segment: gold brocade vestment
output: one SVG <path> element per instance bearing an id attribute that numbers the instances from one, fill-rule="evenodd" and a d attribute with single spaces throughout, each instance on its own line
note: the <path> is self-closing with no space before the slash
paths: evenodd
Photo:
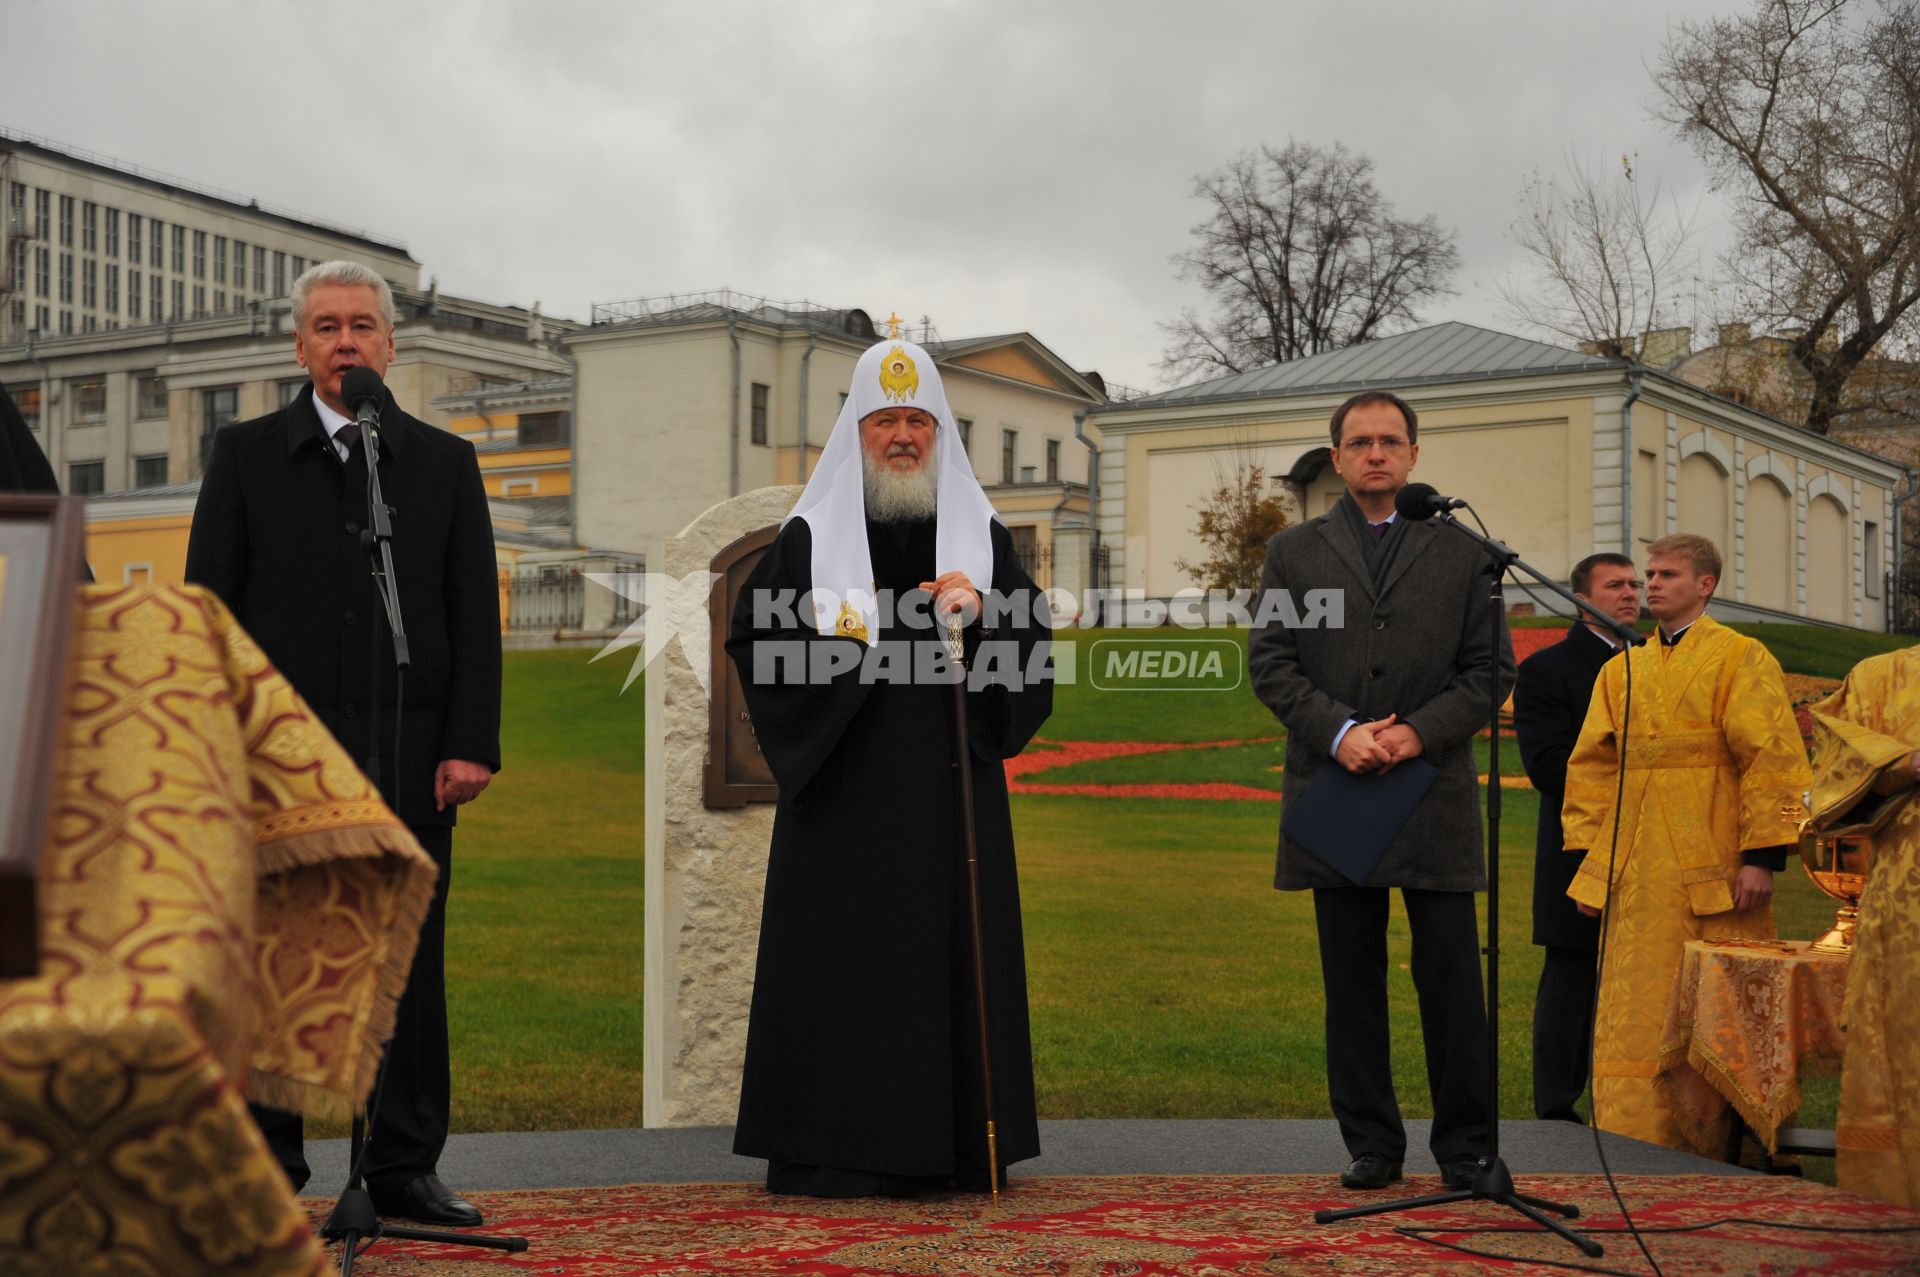
<path id="1" fill-rule="evenodd" d="M 1843 1019 L 1846 1036 L 1837 1137 L 1838 1181 L 1842 1188 L 1920 1209 L 1920 978 L 1920 808 L 1905 762 L 1920 743 L 1920 649 L 1910 648 L 1860 662 L 1837 692 L 1813 708 L 1815 775 L 1812 805 L 1818 830 L 1863 832 L 1871 842 L 1872 864 L 1860 906 Z"/>
<path id="2" fill-rule="evenodd" d="M 1742 912 L 1733 911 L 1733 890 L 1745 850 L 1794 843 L 1810 769 L 1779 665 L 1763 645 L 1701 616 L 1671 648 L 1655 639 L 1604 666 L 1569 765 L 1562 816 L 1566 848 L 1587 854 L 1567 894 L 1582 905 L 1608 907 L 1595 1031 L 1593 1085 L 1596 1123 L 1604 1129 L 1663 1145 L 1718 1155 L 1714 1134 L 1683 1130 L 1659 1081 L 1662 1030 L 1686 941 L 1716 937 L 1769 938 L 1775 933 L 1770 905 Z M 1627 707 L 1627 660 L 1632 662 L 1632 706 Z M 1625 738 L 1624 785 L 1619 747 Z"/>

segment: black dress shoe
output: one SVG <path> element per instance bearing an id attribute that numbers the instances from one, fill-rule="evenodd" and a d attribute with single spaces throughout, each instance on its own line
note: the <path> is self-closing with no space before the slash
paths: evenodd
<path id="1" fill-rule="evenodd" d="M 1473 1155 L 1463 1155 L 1448 1160 L 1441 1164 L 1441 1174 L 1444 1187 L 1449 1190 L 1461 1190 L 1471 1188 L 1476 1174 L 1479 1168 L 1479 1159 Z"/>
<path id="2" fill-rule="evenodd" d="M 1402 1162 L 1388 1159 L 1384 1154 L 1366 1153 L 1357 1157 L 1340 1176 L 1341 1187 L 1350 1189 L 1371 1190 L 1383 1188 L 1402 1179 Z"/>
<path id="3" fill-rule="evenodd" d="M 480 1226 L 484 1221 L 481 1213 L 449 1187 L 435 1174 L 428 1172 L 402 1184 L 369 1185 L 369 1193 L 376 1211 L 380 1216 L 405 1219 L 436 1226 L 468 1228 Z"/>

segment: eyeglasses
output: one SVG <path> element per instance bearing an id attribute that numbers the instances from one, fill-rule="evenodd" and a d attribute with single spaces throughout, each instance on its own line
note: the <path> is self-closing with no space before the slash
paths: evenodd
<path id="1" fill-rule="evenodd" d="M 1395 436 L 1377 437 L 1355 436 L 1344 439 L 1340 445 L 1343 451 L 1349 455 L 1360 456 L 1369 453 L 1377 446 L 1384 452 L 1390 455 L 1396 455 L 1407 450 L 1410 441 L 1405 437 Z"/>

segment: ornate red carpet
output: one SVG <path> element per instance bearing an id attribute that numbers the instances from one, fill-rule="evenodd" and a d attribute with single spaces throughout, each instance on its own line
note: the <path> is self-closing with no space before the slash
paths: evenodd
<path id="1" fill-rule="evenodd" d="M 977 1277 L 1238 1277 L 1243 1274 L 1449 1274 L 1546 1272 L 1536 1259 L 1611 1272 L 1649 1273 L 1598 1176 L 1528 1176 L 1523 1191 L 1575 1203 L 1608 1252 L 1596 1262 L 1538 1231 L 1471 1232 L 1483 1228 L 1532 1230 L 1522 1218 L 1492 1204 L 1470 1204 L 1319 1226 L 1311 1212 L 1365 1200 L 1339 1191 L 1326 1176 L 1118 1176 L 1017 1179 L 997 1208 L 978 1196 L 951 1194 L 910 1201 L 824 1201 L 770 1197 L 756 1184 L 650 1185 L 603 1189 L 471 1194 L 488 1216 L 488 1234 L 527 1236 L 529 1252 L 507 1255 L 405 1242 L 382 1242 L 358 1259 L 354 1272 L 367 1275 L 537 1274 L 582 1277 L 640 1274 L 789 1274 L 795 1277 L 867 1277 L 872 1274 L 968 1274 Z M 1620 1187 L 1662 1270 L 1671 1277 L 1920 1272 L 1920 1230 L 1920 1215 L 1799 1181 L 1751 1177 L 1623 1177 Z M 1432 1238 L 1487 1253 L 1477 1258 L 1397 1230 L 1433 1228 Z M 1438 1190 L 1437 1178 L 1416 1176 L 1407 1182 L 1409 1194 Z M 1802 1231 L 1812 1227 L 1882 1230 L 1876 1233 Z"/>

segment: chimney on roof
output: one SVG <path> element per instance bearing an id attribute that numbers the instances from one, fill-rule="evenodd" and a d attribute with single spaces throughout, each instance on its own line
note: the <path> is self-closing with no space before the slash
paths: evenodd
<path id="1" fill-rule="evenodd" d="M 1671 366 L 1691 353 L 1691 329 L 1687 327 L 1677 327 L 1650 331 L 1646 334 L 1642 345 L 1640 362 L 1652 368 L 1663 369 Z"/>
<path id="2" fill-rule="evenodd" d="M 1752 340 L 1752 326 L 1748 323 L 1729 323 L 1718 326 L 1716 341 L 1718 345 L 1725 347 L 1747 346 Z"/>

